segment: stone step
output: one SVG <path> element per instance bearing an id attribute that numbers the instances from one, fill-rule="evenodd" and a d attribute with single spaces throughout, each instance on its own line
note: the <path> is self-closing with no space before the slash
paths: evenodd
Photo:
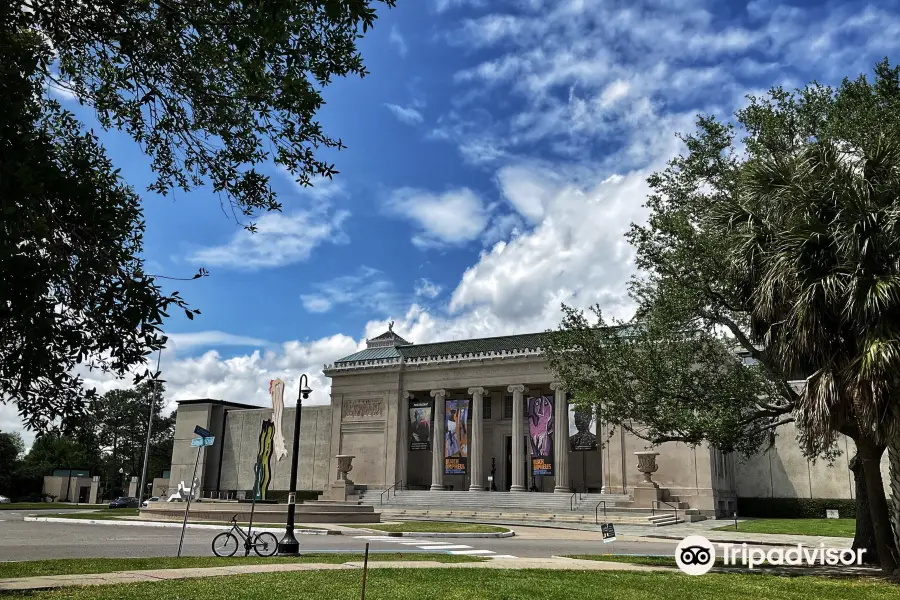
<path id="1" fill-rule="evenodd" d="M 568 523 L 587 523 L 594 524 L 595 520 L 593 515 L 529 512 L 531 513 L 515 512 L 476 511 L 405 509 L 387 508 L 382 511 L 382 518 L 386 520 L 421 517 L 422 518 L 446 518 L 469 519 L 484 521 L 534 521 Z M 614 514 L 600 517 L 600 521 L 627 524 L 647 524 L 646 517 Z"/>

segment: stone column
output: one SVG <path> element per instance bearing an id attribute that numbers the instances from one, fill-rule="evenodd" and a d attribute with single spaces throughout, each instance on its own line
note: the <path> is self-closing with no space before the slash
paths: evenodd
<path id="1" fill-rule="evenodd" d="M 512 433 L 512 441 L 511 446 L 512 458 L 511 462 L 512 476 L 511 492 L 526 492 L 525 481 L 525 476 L 522 459 L 524 454 L 523 450 L 524 434 L 524 419 L 523 410 L 524 394 L 528 389 L 522 384 L 509 385 L 507 390 L 513 394 Z"/>
<path id="2" fill-rule="evenodd" d="M 484 491 L 483 470 L 483 398 L 485 391 L 483 387 L 468 388 L 468 393 L 472 398 L 472 428 L 469 438 L 469 463 L 471 476 L 469 491 Z"/>
<path id="3" fill-rule="evenodd" d="M 431 390 L 430 394 L 434 399 L 435 404 L 433 430 L 432 450 L 433 454 L 431 491 L 443 491 L 445 420 L 445 402 L 446 390 L 442 389 Z"/>
<path id="4" fill-rule="evenodd" d="M 549 387 L 555 392 L 554 413 L 555 426 L 554 431 L 554 445 L 555 493 L 572 493 L 569 484 L 568 443 L 568 415 L 565 391 L 560 383 L 553 382 Z"/>
<path id="5" fill-rule="evenodd" d="M 396 478 L 402 481 L 401 486 L 408 485 L 408 467 L 409 445 L 409 430 L 410 422 L 409 401 L 414 398 L 414 394 L 408 390 L 400 393 L 399 414 L 400 421 L 399 428 L 400 445 L 398 449 L 397 471 Z"/>

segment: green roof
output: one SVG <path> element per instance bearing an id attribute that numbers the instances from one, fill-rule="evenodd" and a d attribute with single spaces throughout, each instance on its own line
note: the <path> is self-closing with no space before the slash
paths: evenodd
<path id="1" fill-rule="evenodd" d="M 398 353 L 397 348 L 393 346 L 387 347 L 368 348 L 340 359 L 335 364 L 354 362 L 359 362 L 371 360 L 377 360 L 395 358 L 399 358 L 400 354 Z"/>
<path id="2" fill-rule="evenodd" d="M 397 348 L 404 358 L 419 358 L 466 354 L 488 353 L 528 349 L 536 349 L 542 347 L 543 333 L 530 333 L 517 335 L 471 339 L 404 346 Z"/>

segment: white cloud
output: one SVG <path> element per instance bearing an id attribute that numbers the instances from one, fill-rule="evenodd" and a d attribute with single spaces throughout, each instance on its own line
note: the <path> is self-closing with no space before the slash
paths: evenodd
<path id="1" fill-rule="evenodd" d="M 400 121 L 409 125 L 414 125 L 421 124 L 424 120 L 423 114 L 413 107 L 404 107 L 394 104 L 386 103 L 384 106 Z"/>
<path id="2" fill-rule="evenodd" d="M 440 13 L 453 9 L 467 6 L 476 7 L 480 7 L 485 4 L 485 0 L 435 0 L 434 3 L 436 11 Z"/>
<path id="3" fill-rule="evenodd" d="M 346 243 L 348 239 L 342 228 L 342 224 L 351 214 L 345 210 L 329 211 L 325 206 L 307 211 L 297 211 L 291 214 L 269 213 L 260 217 L 257 223 L 257 230 L 254 234 L 244 230 L 237 231 L 227 244 L 199 249 L 190 255 L 189 261 L 206 266 L 218 266 L 241 270 L 253 270 L 283 266 L 307 260 L 315 248 L 324 243 Z"/>
<path id="4" fill-rule="evenodd" d="M 344 310 L 364 310 L 379 314 L 385 314 L 397 308 L 400 299 L 393 285 L 380 270 L 362 266 L 355 274 L 337 277 L 328 281 L 312 284 L 313 292 L 301 295 L 301 301 L 308 312 L 315 313 L 325 313 L 336 307 L 344 307 Z"/>
<path id="5" fill-rule="evenodd" d="M 191 348 L 223 346 L 247 346 L 264 347 L 270 345 L 270 342 L 258 338 L 236 335 L 220 331 L 200 331 L 202 332 L 168 334 L 168 345 L 177 350 L 186 350 Z"/>
<path id="6" fill-rule="evenodd" d="M 429 299 L 434 299 L 439 295 L 442 289 L 442 286 L 435 284 L 426 278 L 422 278 L 417 280 L 414 287 L 415 296 L 420 296 Z"/>
<path id="7" fill-rule="evenodd" d="M 401 57 L 405 57 L 408 51 L 408 47 L 404 38 L 396 26 L 392 26 L 389 35 L 389 42 L 394 46 Z"/>
<path id="8" fill-rule="evenodd" d="M 488 212 L 479 197 L 471 190 L 467 188 L 456 189 L 440 194 L 435 194 L 422 190 L 410 188 L 401 188 L 392 193 L 385 204 L 387 212 L 409 219 L 421 229 L 413 238 L 413 243 L 422 248 L 447 245 L 461 245 L 478 238 L 488 222 Z"/>

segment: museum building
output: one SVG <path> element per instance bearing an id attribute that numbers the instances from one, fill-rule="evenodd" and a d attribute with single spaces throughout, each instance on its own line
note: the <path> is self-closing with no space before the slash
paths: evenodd
<path id="1" fill-rule="evenodd" d="M 852 441 L 840 440 L 842 453 L 832 464 L 808 461 L 799 451 L 791 425 L 783 428 L 770 447 L 744 463 L 707 445 L 693 447 L 673 441 L 651 449 L 645 441 L 570 407 L 567 393 L 555 380 L 542 351 L 543 333 L 417 344 L 406 341 L 391 329 L 367 341 L 365 349 L 325 366 L 322 372 L 331 379 L 331 405 L 302 407 L 298 489 L 327 492 L 339 479 L 336 455 L 353 455 L 351 481 L 368 489 L 451 490 L 568 494 L 577 491 L 627 496 L 634 507 L 649 507 L 658 502 L 675 502 L 709 516 L 732 515 L 737 497 L 852 498 L 854 489 L 847 462 L 853 453 Z M 254 489 L 263 455 L 266 462 L 266 486 L 269 493 L 287 490 L 296 409 L 284 408 L 277 427 L 288 458 L 283 460 L 264 450 L 273 419 L 273 409 L 211 399 L 179 400 L 169 488 L 189 483 L 196 464 L 196 481 L 204 498 L 245 498 Z M 201 449 L 190 446 L 197 425 L 216 435 L 216 445 Z M 296 397 L 296 390 L 288 390 L 288 398 Z"/>

